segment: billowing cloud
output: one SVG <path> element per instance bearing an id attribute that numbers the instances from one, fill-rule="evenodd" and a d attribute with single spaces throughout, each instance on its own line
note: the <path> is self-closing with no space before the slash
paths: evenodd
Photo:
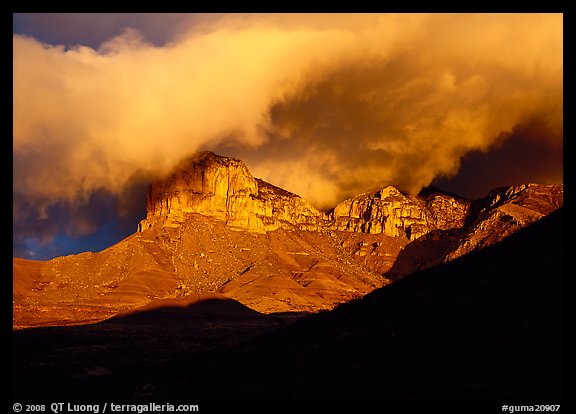
<path id="1" fill-rule="evenodd" d="M 150 41 L 137 31 L 129 28 L 95 48 L 83 46 L 68 47 L 44 44 L 30 36 L 13 35 L 14 99 L 14 178 L 15 218 L 24 204 L 28 220 L 32 209 L 41 220 L 54 204 L 64 204 L 74 209 L 87 203 L 94 192 L 103 191 L 119 196 L 139 177 L 161 174 L 198 149 L 208 149 L 245 159 L 255 175 L 300 194 L 322 208 L 332 205 L 344 197 L 390 183 L 413 193 L 437 178 L 456 175 L 462 158 L 472 151 L 485 152 L 501 144 L 502 137 L 537 119 L 546 135 L 539 138 L 545 146 L 562 147 L 562 14 L 483 15 L 313 15 L 251 15 L 176 17 L 178 23 L 164 42 Z M 145 26 L 158 30 L 148 15 Z"/>

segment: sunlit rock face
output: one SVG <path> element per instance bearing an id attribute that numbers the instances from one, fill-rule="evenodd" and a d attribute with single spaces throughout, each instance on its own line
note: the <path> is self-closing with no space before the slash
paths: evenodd
<path id="1" fill-rule="evenodd" d="M 332 225 L 335 230 L 340 230 L 378 234 L 382 233 L 394 237 L 405 236 L 411 241 L 416 239 L 434 230 L 443 230 L 462 227 L 470 205 L 468 201 L 437 192 L 424 196 L 413 196 L 405 195 L 391 185 L 373 193 L 366 193 L 338 204 L 331 213 Z"/>
<path id="2" fill-rule="evenodd" d="M 147 217 L 139 225 L 140 232 L 160 222 L 164 226 L 179 226 L 185 219 L 186 213 L 195 213 L 223 220 L 231 227 L 260 232 L 275 230 L 282 227 L 296 226 L 302 229 L 316 230 L 321 225 L 322 214 L 302 198 L 272 185 L 262 180 L 254 178 L 244 163 L 238 159 L 219 156 L 210 152 L 203 152 L 185 161 L 168 177 L 152 184 L 147 195 Z"/>
<path id="3" fill-rule="evenodd" d="M 219 156 L 210 152 L 203 152 L 185 161 L 170 175 L 152 184 L 147 195 L 147 218 L 139 223 L 139 232 L 155 226 L 178 227 L 186 220 L 187 214 L 196 213 L 224 221 L 230 228 L 264 233 L 282 228 L 315 231 L 341 231 L 398 237 L 413 241 L 433 232 L 460 229 L 463 235 L 459 246 L 446 258 L 449 260 L 493 243 L 562 206 L 563 186 L 534 184 L 506 187 L 493 190 L 483 199 L 471 201 L 429 187 L 418 195 L 407 195 L 391 185 L 373 192 L 364 193 L 340 203 L 327 213 L 320 212 L 301 197 L 254 177 L 242 161 L 234 158 Z"/>
<path id="4" fill-rule="evenodd" d="M 185 161 L 169 176 L 152 184 L 147 195 L 147 217 L 139 225 L 140 232 L 159 223 L 163 226 L 179 226 L 185 219 L 186 213 L 196 213 L 222 220 L 231 227 L 260 232 L 296 227 L 302 230 L 336 230 L 386 235 L 396 237 L 404 236 L 411 241 L 434 230 L 462 227 L 470 202 L 437 192 L 424 196 L 408 196 L 390 185 L 374 193 L 365 193 L 340 203 L 330 212 L 323 214 L 300 197 L 252 176 L 245 164 L 238 159 L 219 156 L 209 152 L 203 152 Z"/>

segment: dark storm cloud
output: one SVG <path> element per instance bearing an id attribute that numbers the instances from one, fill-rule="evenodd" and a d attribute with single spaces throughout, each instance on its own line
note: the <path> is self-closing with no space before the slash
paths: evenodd
<path id="1" fill-rule="evenodd" d="M 451 179 L 439 178 L 434 181 L 434 185 L 446 190 L 472 199 L 484 197 L 490 190 L 500 186 L 525 184 L 532 182 L 546 184 L 563 182 L 563 153 L 562 138 L 556 131 L 551 131 L 543 121 L 538 119 L 532 119 L 519 125 L 510 133 L 503 134 L 496 145 L 488 152 L 473 151 L 463 157 L 458 174 Z"/>
<path id="2" fill-rule="evenodd" d="M 199 20 L 205 19 L 207 16 L 178 13 L 27 13 L 14 13 L 13 18 L 13 26 L 15 32 L 35 37 L 51 44 L 75 45 L 79 44 L 97 49 L 103 42 L 121 34 L 124 28 L 133 28 L 139 30 L 148 41 L 156 45 L 162 45 L 168 42 L 185 27 Z"/>
<path id="3" fill-rule="evenodd" d="M 41 217 L 37 213 L 38 200 L 31 200 L 25 195 L 16 190 L 13 195 L 13 208 L 20 213 L 14 215 L 13 228 L 13 256 L 45 260 L 61 254 L 64 251 L 76 253 L 87 250 L 98 251 L 109 246 L 111 240 L 118 241 L 135 232 L 137 221 L 145 217 L 145 196 L 148 182 L 135 179 L 119 194 L 113 194 L 104 189 L 96 190 L 82 203 L 71 204 L 65 201 L 58 203 L 47 203 Z"/>

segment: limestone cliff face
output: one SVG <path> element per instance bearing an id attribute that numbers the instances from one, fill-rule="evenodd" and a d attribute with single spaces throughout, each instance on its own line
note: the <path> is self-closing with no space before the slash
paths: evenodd
<path id="1" fill-rule="evenodd" d="M 244 163 L 238 159 L 219 156 L 210 152 L 203 152 L 185 161 L 169 176 L 152 184 L 147 195 L 147 217 L 139 225 L 140 232 L 160 222 L 162 226 L 177 227 L 185 220 L 187 213 L 196 213 L 216 218 L 225 221 L 230 227 L 263 232 L 293 225 L 303 229 L 316 229 L 321 220 L 322 214 L 300 197 L 253 177 Z"/>
<path id="2" fill-rule="evenodd" d="M 462 227 L 468 211 L 470 203 L 465 200 L 457 199 L 451 196 L 437 192 L 426 196 L 411 196 L 403 194 L 396 188 L 389 186 L 374 193 L 366 193 L 338 204 L 331 213 L 332 229 L 377 234 L 383 233 L 394 237 L 405 236 L 411 241 L 416 239 L 434 230 L 443 230 Z"/>
<path id="3" fill-rule="evenodd" d="M 476 249 L 492 244 L 560 207 L 563 199 L 563 185 L 545 185 L 531 184 L 501 188 L 492 191 L 483 199 L 472 202 L 434 189 L 428 189 L 416 196 L 408 195 L 391 186 L 343 201 L 327 213 L 322 213 L 298 196 L 252 176 L 245 164 L 238 159 L 219 156 L 210 152 L 203 152 L 185 161 L 169 176 L 152 184 L 147 195 L 147 218 L 139 223 L 139 232 L 155 226 L 168 227 L 180 227 L 190 213 L 195 213 L 222 220 L 231 228 L 263 233 L 281 228 L 316 231 L 342 231 L 404 238 L 411 242 L 431 233 L 437 238 L 441 236 L 438 231 L 457 230 L 460 240 L 457 247 L 446 253 L 446 260 L 451 260 Z"/>

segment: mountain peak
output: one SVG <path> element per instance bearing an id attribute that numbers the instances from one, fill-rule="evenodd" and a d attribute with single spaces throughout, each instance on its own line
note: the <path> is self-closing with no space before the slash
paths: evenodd
<path id="1" fill-rule="evenodd" d="M 244 162 L 237 158 L 220 155 L 215 153 L 211 151 L 199 151 L 186 159 L 193 162 L 208 162 L 231 163 L 240 163 L 244 164 Z"/>
<path id="2" fill-rule="evenodd" d="M 199 214 L 216 218 L 225 221 L 229 226 L 252 231 L 262 232 L 292 225 L 314 227 L 321 213 L 300 197 L 253 177 L 244 162 L 235 158 L 221 156 L 205 150 L 182 161 L 170 176 L 152 183 L 147 196 L 147 217 L 138 226 L 139 232 L 157 225 L 177 228 L 185 219 L 188 214 Z"/>
<path id="3" fill-rule="evenodd" d="M 368 192 L 342 202 L 333 209 L 332 215 L 333 223 L 332 227 L 338 230 L 378 234 L 382 233 L 394 237 L 406 237 L 410 242 L 434 230 L 445 230 L 462 227 L 469 208 L 469 203 L 453 197 L 433 198 L 429 199 L 418 196 L 412 196 L 404 193 L 394 186 L 389 185 L 375 192 Z"/>
<path id="4" fill-rule="evenodd" d="M 191 171 L 199 168 L 208 169 L 215 165 L 234 167 L 243 167 L 247 168 L 244 162 L 237 158 L 219 155 L 211 151 L 201 151 L 187 157 L 180 161 L 170 174 L 170 176 L 176 176 L 180 174 L 185 174 Z"/>
<path id="5" fill-rule="evenodd" d="M 389 185 L 389 186 L 384 187 L 377 192 L 379 193 L 377 193 L 381 199 L 384 199 L 388 197 L 403 197 L 404 195 L 400 190 L 393 186 Z"/>

